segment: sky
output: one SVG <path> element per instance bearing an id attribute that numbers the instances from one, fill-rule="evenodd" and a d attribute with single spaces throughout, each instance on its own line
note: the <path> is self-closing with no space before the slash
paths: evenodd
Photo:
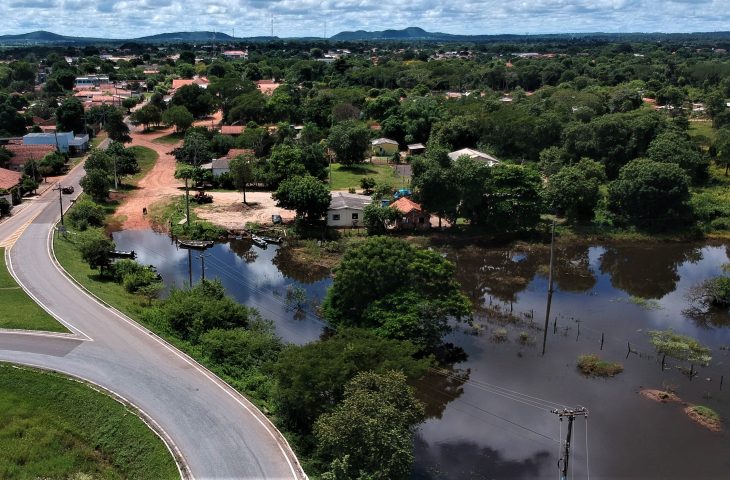
<path id="1" fill-rule="evenodd" d="M 426 30 L 457 34 L 493 34 L 508 33 L 521 34 L 583 32 L 686 32 L 730 30 L 730 0 L 443 0 L 109 0 L 0 0 L 0 34 L 16 34 L 39 30 L 46 30 L 65 35 L 104 38 L 132 38 L 166 32 L 211 30 L 241 37 L 270 35 L 273 18 L 273 34 L 280 37 L 329 36 L 344 30 L 369 30 L 398 29 L 416 25 Z"/>

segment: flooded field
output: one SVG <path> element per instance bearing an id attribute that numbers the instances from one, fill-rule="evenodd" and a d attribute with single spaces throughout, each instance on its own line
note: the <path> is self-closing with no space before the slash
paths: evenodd
<path id="1" fill-rule="evenodd" d="M 569 468 L 577 479 L 589 476 L 596 479 L 730 478 L 730 367 L 730 317 L 725 311 L 699 316 L 688 311 L 687 290 L 696 283 L 722 273 L 722 265 L 728 262 L 728 248 L 722 244 L 659 243 L 619 245 L 576 245 L 556 248 L 555 288 L 546 339 L 546 351 L 542 355 L 549 249 L 542 246 L 518 245 L 507 248 L 443 248 L 443 253 L 457 264 L 458 279 L 475 306 L 474 324 L 458 324 L 446 340 L 458 348 L 451 368 L 433 373 L 418 383 L 419 396 L 427 402 L 430 418 L 422 425 L 416 443 L 415 479 L 557 478 L 561 438 L 565 439 L 567 424 L 550 411 L 555 408 L 583 406 L 589 410 L 588 419 L 575 419 Z M 325 271 L 314 272 L 293 262 L 285 248 L 260 249 L 244 239 L 218 244 L 205 252 L 205 278 L 219 278 L 232 296 L 274 321 L 279 334 L 285 341 L 303 343 L 317 339 L 325 325 L 314 314 L 331 281 Z M 168 286 L 183 286 L 200 280 L 202 261 L 198 252 L 179 251 L 168 237 L 150 232 L 116 232 L 115 237 L 119 249 L 137 251 L 141 262 L 156 265 Z M 664 369 L 649 340 L 648 330 L 669 329 L 694 337 L 712 348 L 713 360 L 708 368 L 666 358 Z M 638 393 L 647 388 L 674 391 L 683 402 L 709 406 L 725 417 L 726 429 L 716 434 L 694 423 L 683 411 L 683 403 L 657 403 Z M 577 356 L 590 353 L 623 365 L 625 371 L 612 378 L 589 378 L 577 371 Z M 306 314 L 296 314 L 288 305 L 287 294 L 301 288 L 308 297 Z M 696 372 L 691 381 L 686 369 Z"/>

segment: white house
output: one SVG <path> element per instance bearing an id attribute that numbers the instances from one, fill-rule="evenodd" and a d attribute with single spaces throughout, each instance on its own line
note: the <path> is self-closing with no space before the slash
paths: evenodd
<path id="1" fill-rule="evenodd" d="M 399 146 L 398 142 L 394 140 L 386 138 L 379 138 L 371 141 L 371 151 L 373 156 L 390 156 L 397 152 L 398 152 Z"/>
<path id="2" fill-rule="evenodd" d="M 460 150 L 455 151 L 448 154 L 449 158 L 453 161 L 463 156 L 467 156 L 472 159 L 484 161 L 487 165 L 491 167 L 500 163 L 501 161 L 492 156 L 483 152 L 468 148 L 465 148 Z"/>
<path id="3" fill-rule="evenodd" d="M 371 197 L 364 195 L 354 194 L 343 192 L 333 192 L 331 202 L 327 214 L 327 225 L 333 227 L 351 227 L 363 225 L 363 211 L 366 205 L 370 204 L 372 201 Z"/>

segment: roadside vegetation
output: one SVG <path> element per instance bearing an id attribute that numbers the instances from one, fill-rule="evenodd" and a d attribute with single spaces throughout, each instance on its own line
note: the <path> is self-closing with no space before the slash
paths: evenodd
<path id="1" fill-rule="evenodd" d="M 55 332 L 69 332 L 66 328 L 58 322 L 29 297 L 10 274 L 5 261 L 5 249 L 0 247 L 0 328 L 30 330 L 37 330 Z"/>
<path id="2" fill-rule="evenodd" d="M 45 478 L 72 479 L 113 479 L 136 478 L 174 479 L 179 478 L 177 467 L 169 451 L 160 439 L 135 413 L 113 399 L 85 384 L 57 374 L 0 363 L 0 477 L 9 480 Z"/>

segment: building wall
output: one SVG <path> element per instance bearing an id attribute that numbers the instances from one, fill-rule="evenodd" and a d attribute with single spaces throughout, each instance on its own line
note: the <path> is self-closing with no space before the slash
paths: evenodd
<path id="1" fill-rule="evenodd" d="M 353 227 L 353 214 L 357 214 L 358 226 L 363 226 L 363 211 L 349 208 L 344 209 L 332 210 L 328 210 L 327 217 L 327 225 L 333 227 Z M 339 214 L 339 220 L 333 217 Z"/>
<path id="2" fill-rule="evenodd" d="M 371 145 L 371 151 L 374 156 L 391 156 L 399 150 L 398 145 L 392 144 L 382 144 L 378 145 Z"/>
<path id="3" fill-rule="evenodd" d="M 224 173 L 226 173 L 230 172 L 230 169 L 228 168 L 211 168 L 213 177 L 218 177 Z"/>

